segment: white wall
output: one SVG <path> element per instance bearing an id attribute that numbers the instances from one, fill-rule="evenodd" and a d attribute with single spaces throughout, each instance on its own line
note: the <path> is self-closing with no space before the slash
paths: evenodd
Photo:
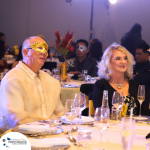
<path id="1" fill-rule="evenodd" d="M 6 45 L 21 45 L 24 39 L 29 36 L 40 34 L 42 34 L 47 42 L 51 42 L 55 44 L 55 31 L 59 30 L 62 36 L 64 37 L 68 30 L 74 31 L 74 41 L 83 38 L 89 40 L 90 23 L 91 11 L 91 0 L 72 0 L 71 4 L 66 2 L 66 0 L 0 0 L 0 32 L 4 32 L 6 36 Z M 120 44 L 120 40 L 123 34 L 129 30 L 134 23 L 138 23 L 142 25 L 142 36 L 145 41 L 150 45 L 150 33 L 149 29 L 150 23 L 150 0 L 119 0 L 115 5 L 109 4 L 109 10 L 106 9 L 106 4 L 107 0 L 94 0 L 93 28 L 93 39 L 97 38 L 102 41 L 103 49 L 109 46 L 114 41 Z"/>

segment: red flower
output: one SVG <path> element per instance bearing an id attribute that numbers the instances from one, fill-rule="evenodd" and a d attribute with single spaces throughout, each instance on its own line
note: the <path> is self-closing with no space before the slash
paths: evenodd
<path id="1" fill-rule="evenodd" d="M 69 50 L 70 51 L 74 51 L 74 50 L 73 46 L 71 49 L 70 46 L 71 48 L 71 44 L 73 37 L 73 31 L 70 35 L 68 30 L 67 35 L 66 33 L 65 37 L 63 40 L 62 38 L 59 31 L 57 30 L 55 33 L 56 37 L 55 42 L 56 40 L 56 48 L 62 52 L 63 56 L 66 56 Z"/>
<path id="2" fill-rule="evenodd" d="M 69 51 L 74 51 L 74 47 L 72 46 L 70 46 L 69 49 Z"/>

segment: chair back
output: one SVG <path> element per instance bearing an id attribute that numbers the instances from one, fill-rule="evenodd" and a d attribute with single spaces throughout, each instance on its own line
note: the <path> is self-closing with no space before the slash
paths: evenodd
<path id="1" fill-rule="evenodd" d="M 94 107 L 92 98 L 93 92 L 90 92 L 88 96 L 89 102 L 89 116 L 93 116 L 95 113 L 95 108 Z"/>
<path id="2" fill-rule="evenodd" d="M 94 92 L 93 91 L 94 84 L 82 84 L 80 87 L 80 92 L 84 94 L 85 94 L 86 98 L 86 106 L 87 108 L 86 109 L 82 111 L 82 115 L 85 116 L 89 116 L 89 107 L 88 109 L 89 105 L 89 100 L 88 95 L 90 92 Z"/>
<path id="3" fill-rule="evenodd" d="M 42 68 L 40 69 L 50 69 L 48 70 L 52 71 L 52 69 L 57 67 L 57 63 L 55 62 L 45 62 Z"/>

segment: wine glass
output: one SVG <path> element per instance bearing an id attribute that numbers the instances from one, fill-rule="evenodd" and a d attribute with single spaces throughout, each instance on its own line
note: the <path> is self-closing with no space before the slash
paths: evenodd
<path id="1" fill-rule="evenodd" d="M 121 127 L 121 142 L 123 149 L 124 150 L 131 150 L 134 142 L 135 136 L 135 122 L 134 118 L 132 121 L 132 119 L 122 118 Z"/>
<path id="2" fill-rule="evenodd" d="M 116 109 L 116 115 L 117 125 L 119 125 L 118 122 L 118 115 L 119 109 L 124 105 L 123 92 L 121 96 L 120 93 L 118 91 L 114 91 L 112 100 L 112 104 Z"/>
<path id="3" fill-rule="evenodd" d="M 65 111 L 64 115 L 69 119 L 70 123 L 70 134 L 72 130 L 72 120 L 79 115 L 78 114 L 78 113 L 74 107 L 74 99 L 67 99 L 65 105 Z"/>
<path id="4" fill-rule="evenodd" d="M 142 120 L 141 113 L 141 106 L 143 102 L 145 99 L 145 85 L 139 85 L 138 90 L 137 98 L 140 104 L 140 111 L 138 119 L 139 118 L 140 119 L 141 118 Z"/>
<path id="5" fill-rule="evenodd" d="M 100 130 L 101 140 L 100 142 L 101 144 L 100 144 L 102 148 L 102 145 L 102 134 L 105 129 L 109 126 L 109 108 L 105 108 L 100 107 L 96 108 L 96 109 L 94 117 L 94 126 L 95 126 Z M 99 150 L 105 150 L 101 148 L 100 148 Z"/>
<path id="6" fill-rule="evenodd" d="M 52 71 L 52 76 L 56 79 L 60 80 L 60 78 L 59 73 L 57 68 L 53 68 Z"/>
<path id="7" fill-rule="evenodd" d="M 76 93 L 75 96 L 74 101 L 74 105 L 79 114 L 80 119 L 81 118 L 81 114 L 82 112 L 86 107 L 86 101 L 85 94 L 80 93 Z"/>

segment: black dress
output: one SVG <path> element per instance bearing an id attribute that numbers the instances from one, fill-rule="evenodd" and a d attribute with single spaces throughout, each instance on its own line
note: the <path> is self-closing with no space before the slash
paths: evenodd
<path id="1" fill-rule="evenodd" d="M 116 91 L 109 83 L 107 80 L 103 79 L 99 80 L 98 79 L 94 85 L 93 94 L 93 99 L 92 97 L 94 106 L 95 110 L 97 107 L 101 107 L 102 103 L 103 94 L 103 90 L 108 90 L 108 95 L 109 107 L 111 110 L 112 104 L 112 100 L 113 92 Z M 128 110 L 127 114 L 129 114 L 129 111 L 132 106 L 133 108 L 133 114 L 136 115 L 138 114 L 139 110 L 139 102 L 137 100 L 138 84 L 138 83 L 135 79 L 131 79 L 130 81 L 129 79 L 129 94 L 124 101 L 126 103 L 128 103 Z"/>

